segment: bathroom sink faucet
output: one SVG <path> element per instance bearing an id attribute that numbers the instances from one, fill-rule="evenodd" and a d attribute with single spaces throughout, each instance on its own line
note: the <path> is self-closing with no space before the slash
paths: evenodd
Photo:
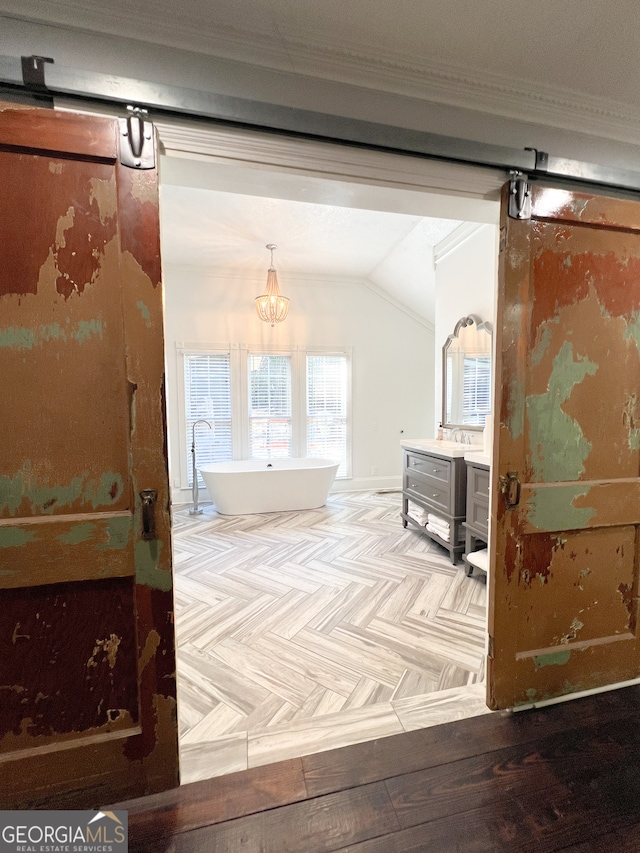
<path id="1" fill-rule="evenodd" d="M 451 441 L 457 442 L 464 443 L 464 434 L 461 429 L 456 427 L 452 430 L 451 435 Z"/>

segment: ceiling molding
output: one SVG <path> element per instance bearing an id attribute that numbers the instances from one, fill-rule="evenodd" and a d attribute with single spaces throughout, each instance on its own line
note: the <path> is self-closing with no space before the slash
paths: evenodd
<path id="1" fill-rule="evenodd" d="M 224 27 L 218 33 L 222 38 L 216 54 L 252 65 L 257 55 L 263 63 L 276 70 L 349 84 L 529 122 L 533 120 L 556 127 L 636 144 L 640 119 L 640 109 L 608 98 L 592 96 L 566 88 L 531 82 L 474 68 L 425 61 L 422 57 L 410 57 L 381 49 L 378 44 L 371 52 L 362 51 L 362 45 L 337 45 L 332 42 L 310 44 L 289 35 L 281 28 L 279 33 L 285 41 L 276 45 L 271 37 Z M 231 44 L 241 49 L 229 51 Z"/>
<path id="2" fill-rule="evenodd" d="M 386 291 L 368 279 L 363 279 L 360 283 L 366 288 L 404 314 L 431 332 L 435 334 L 435 325 L 425 317 L 413 311 L 404 304 L 395 299 Z"/>
<path id="3" fill-rule="evenodd" d="M 290 285 L 309 286 L 320 283 L 326 286 L 344 287 L 349 286 L 360 286 L 367 283 L 365 279 L 354 276 L 342 275 L 334 275 L 283 270 L 281 266 L 277 266 L 279 285 L 283 288 Z M 165 266 L 174 269 L 189 269 L 206 270 L 211 273 L 213 278 L 242 282 L 252 286 L 264 286 L 266 282 L 268 262 L 258 271 L 216 266 L 210 263 L 191 264 L 167 262 Z"/>
<path id="4" fill-rule="evenodd" d="M 290 285 L 305 287 L 311 287 L 320 283 L 324 286 L 332 286 L 338 288 L 352 287 L 365 288 L 394 307 L 394 308 L 431 332 L 436 331 L 433 323 L 398 300 L 394 299 L 389 293 L 368 279 L 343 276 L 333 276 L 294 272 L 283 272 L 279 267 L 278 274 L 280 287 L 285 292 Z M 257 287 L 264 286 L 265 280 L 264 272 L 261 274 L 230 269 L 217 269 L 209 265 L 196 265 L 165 263 L 165 274 L 167 269 L 201 270 L 206 269 L 213 273 L 215 278 L 241 282 L 248 286 Z"/>
<path id="5" fill-rule="evenodd" d="M 24 0 L 7 0 L 4 13 L 16 20 L 96 32 L 113 37 L 136 38 L 141 41 L 235 62 L 247 67 L 264 68 L 286 74 L 352 85 L 528 122 L 533 121 L 563 129 L 636 144 L 640 117 L 640 109 L 635 105 L 568 89 L 488 72 L 483 69 L 425 61 L 424 57 L 395 52 L 373 44 L 369 50 L 361 42 L 337 44 L 335 38 L 321 42 L 323 32 L 315 32 L 313 46 L 303 35 L 282 24 L 251 30 L 230 26 L 203 27 L 198 17 L 182 9 L 179 19 L 165 22 L 152 5 L 146 15 L 139 9 L 119 8 L 117 17 L 107 6 L 96 8 L 78 0 L 67 0 L 62 4 L 34 0 L 35 13 L 24 15 Z"/>
<path id="6" fill-rule="evenodd" d="M 434 268 L 447 257 L 456 251 L 477 233 L 486 226 L 482 224 L 465 222 L 460 225 L 452 232 L 440 241 L 434 248 Z"/>
<path id="7" fill-rule="evenodd" d="M 640 121 L 640 109 L 608 98 L 592 96 L 566 88 L 531 82 L 478 69 L 430 62 L 404 55 L 385 54 L 378 48 L 373 55 L 327 43 L 321 47 L 287 42 L 287 61 L 293 61 L 296 71 L 311 76 L 393 93 L 426 101 L 440 103 L 527 122 L 533 121 L 576 132 L 599 135 L 620 141 L 636 143 Z M 288 70 L 282 65 L 279 70 Z"/>

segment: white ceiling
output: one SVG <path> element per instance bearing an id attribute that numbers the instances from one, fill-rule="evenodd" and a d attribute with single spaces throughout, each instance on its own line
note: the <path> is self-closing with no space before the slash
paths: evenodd
<path id="1" fill-rule="evenodd" d="M 331 277 L 335 283 L 359 280 L 432 325 L 435 312 L 434 248 L 446 237 L 456 238 L 456 229 L 466 232 L 464 223 L 469 220 L 494 224 L 497 220 L 497 203 L 375 186 L 259 168 L 254 164 L 226 164 L 182 157 L 164 156 L 161 166 L 161 211 L 163 260 L 165 265 L 205 266 L 231 276 L 264 284 L 270 257 L 265 244 L 277 244 L 274 260 L 283 293 L 289 281 L 303 282 L 319 277 Z"/>
<path id="2" fill-rule="evenodd" d="M 640 22 L 640 4 L 635 0 L 435 0 L 326 0 L 317 3 L 281 0 L 153 0 L 41 0 L 0 0 L 0 11 L 16 19 L 60 25 L 149 42 L 313 78 L 331 80 L 495 114 L 635 142 L 640 124 L 640 51 L 636 48 Z M 430 256 L 430 247 L 455 226 L 456 222 L 437 223 L 414 214 L 343 208 L 339 192 L 330 192 L 323 205 L 299 201 L 300 194 L 290 188 L 278 200 L 263 193 L 247 194 L 246 185 L 202 187 L 174 175 L 163 187 L 163 248 L 167 262 L 220 265 L 243 272 L 267 267 L 266 242 L 277 242 L 276 265 L 284 272 L 365 277 L 427 317 L 430 312 L 418 273 Z M 399 292 L 397 278 L 406 281 L 406 292 Z"/>
<path id="3" fill-rule="evenodd" d="M 165 185 L 162 192 L 164 261 L 177 264 L 196 264 L 251 274 L 268 266 L 269 255 L 264 243 L 279 241 L 274 260 L 276 267 L 281 266 L 291 273 L 352 278 L 371 278 L 388 257 L 413 244 L 423 245 L 423 262 L 431 259 L 429 250 L 458 226 L 459 221 L 427 218 L 410 215 L 349 208 Z"/>
<path id="4" fill-rule="evenodd" d="M 343 283 L 352 279 L 368 282 L 420 317 L 432 323 L 434 318 L 433 247 L 460 225 L 459 221 L 262 197 L 168 185 L 162 187 L 162 240 L 164 264 L 199 265 L 265 282 L 270 256 L 265 243 L 275 243 L 274 265 L 278 271 L 282 291 L 286 293 L 287 282 L 315 277 L 330 277 Z"/>

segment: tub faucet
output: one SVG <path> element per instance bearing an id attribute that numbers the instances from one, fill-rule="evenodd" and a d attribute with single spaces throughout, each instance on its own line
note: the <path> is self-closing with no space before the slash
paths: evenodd
<path id="1" fill-rule="evenodd" d="M 205 424 L 211 429 L 211 425 L 207 420 L 201 419 L 193 422 L 192 433 L 192 443 L 191 447 L 192 461 L 192 492 L 193 506 L 189 513 L 192 514 L 202 514 L 203 510 L 199 507 L 198 502 L 199 487 L 198 486 L 198 474 L 196 464 L 196 426 L 201 423 Z"/>

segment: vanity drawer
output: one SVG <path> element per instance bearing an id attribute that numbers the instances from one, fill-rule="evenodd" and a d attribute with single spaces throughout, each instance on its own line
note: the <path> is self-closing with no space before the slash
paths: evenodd
<path id="1" fill-rule="evenodd" d="M 448 513 L 450 512 L 450 488 L 448 484 L 442 484 L 430 478 L 415 471 L 406 471 L 404 479 L 404 490 L 408 495 L 416 498 L 438 510 Z"/>
<path id="2" fill-rule="evenodd" d="M 449 483 L 451 479 L 451 461 L 432 456 L 407 452 L 405 462 L 406 469 L 410 472 L 417 471 L 443 483 Z"/>
<path id="3" fill-rule="evenodd" d="M 469 501 L 467 508 L 467 525 L 471 525 L 475 530 L 482 533 L 487 537 L 489 526 L 489 504 L 488 500 L 476 500 Z"/>
<path id="4" fill-rule="evenodd" d="M 475 497 L 480 499 L 485 498 L 488 502 L 490 489 L 490 474 L 489 469 L 480 468 L 473 466 L 468 466 L 467 480 L 468 498 L 471 499 Z"/>

